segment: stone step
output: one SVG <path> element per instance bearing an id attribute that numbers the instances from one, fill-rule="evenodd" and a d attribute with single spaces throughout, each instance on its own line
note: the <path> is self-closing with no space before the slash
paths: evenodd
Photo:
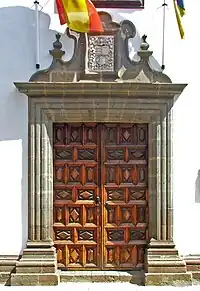
<path id="1" fill-rule="evenodd" d="M 144 284 L 144 272 L 142 271 L 61 271 L 60 274 L 60 281 L 64 283 L 69 282 L 128 282 L 133 284 L 142 285 Z"/>

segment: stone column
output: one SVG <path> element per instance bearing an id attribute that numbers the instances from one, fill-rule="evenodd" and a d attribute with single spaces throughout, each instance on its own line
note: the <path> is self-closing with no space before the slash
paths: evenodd
<path id="1" fill-rule="evenodd" d="M 48 121 L 46 114 L 41 109 L 40 104 L 33 102 L 30 98 L 29 105 L 29 206 L 29 218 L 29 229 L 27 246 L 23 251 L 22 257 L 16 265 L 16 274 L 12 274 L 11 281 L 11 285 L 54 285 L 58 284 L 58 276 L 56 273 L 57 267 L 56 254 L 52 239 L 52 213 L 53 198 L 52 161 L 52 154 L 50 141 L 52 137 L 52 123 Z"/>
<path id="2" fill-rule="evenodd" d="M 169 112 L 168 111 L 168 116 L 167 125 L 168 123 L 167 130 L 167 177 L 167 189 L 168 193 L 167 198 L 167 227 L 168 225 L 167 232 L 167 240 L 172 241 L 173 241 L 173 194 L 172 196 L 173 190 L 173 183 L 172 178 L 173 172 L 172 164 L 173 166 L 173 153 L 172 149 L 173 135 L 173 123 L 172 125 L 173 119 L 173 111 L 171 108 Z M 172 106 L 171 101 L 170 103 L 170 109 Z"/>
<path id="3" fill-rule="evenodd" d="M 155 195 L 157 199 L 154 198 L 153 201 L 157 200 L 157 207 L 153 208 L 158 214 L 152 214 L 153 220 L 157 217 L 156 229 L 150 234 L 150 241 L 146 253 L 146 264 L 145 285 L 159 285 L 165 283 L 166 285 L 191 284 L 191 275 L 186 272 L 186 265 L 183 259 L 180 257 L 173 241 L 173 217 L 172 194 L 172 183 L 171 179 L 172 163 L 172 154 L 171 149 L 172 135 L 171 112 L 168 106 L 164 106 L 160 118 L 160 122 L 150 126 L 150 134 L 156 133 L 157 147 L 156 160 L 157 168 L 151 166 L 150 171 L 151 176 L 157 175 L 157 177 L 154 181 L 157 185 L 157 193 L 151 193 L 151 195 Z M 149 141 L 150 151 L 151 153 L 152 147 L 151 140 Z M 154 187 L 149 186 L 150 192 Z M 151 161 L 149 160 L 150 164 L 153 165 Z M 152 159 L 151 154 L 149 159 Z"/>
<path id="4" fill-rule="evenodd" d="M 149 163 L 148 170 L 148 183 L 149 199 L 148 204 L 149 202 L 149 236 L 157 240 L 160 240 L 161 235 L 160 222 L 161 221 L 160 216 L 160 189 L 156 188 L 159 183 L 158 167 L 160 162 L 161 161 L 157 161 L 157 156 L 159 151 L 160 151 L 158 147 L 157 148 L 158 140 L 156 139 L 160 138 L 160 130 L 159 123 L 158 121 L 154 121 L 150 123 L 149 122 L 148 133 L 148 152 L 149 150 L 148 159 Z"/>

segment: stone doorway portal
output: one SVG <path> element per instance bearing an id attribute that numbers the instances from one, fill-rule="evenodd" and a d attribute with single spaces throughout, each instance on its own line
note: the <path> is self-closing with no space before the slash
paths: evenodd
<path id="1" fill-rule="evenodd" d="M 160 284 L 164 282 L 176 284 L 181 281 L 191 282 L 191 274 L 187 273 L 185 261 L 178 254 L 173 241 L 173 200 L 172 177 L 172 131 L 173 127 L 172 108 L 174 103 L 185 88 L 186 84 L 172 84 L 170 78 L 161 72 L 153 70 L 150 64 L 151 52 L 145 36 L 142 37 L 140 48 L 137 54 L 139 61 L 130 60 L 128 47 L 129 39 L 135 37 L 136 29 L 130 21 L 125 20 L 118 24 L 113 22 L 109 13 L 99 13 L 106 31 L 101 35 L 87 35 L 81 34 L 77 37 L 68 33 L 69 38 L 74 39 L 74 53 L 72 59 L 66 62 L 61 59 L 64 54 L 58 33 L 50 53 L 53 58 L 51 65 L 48 69 L 36 72 L 31 78 L 29 82 L 14 83 L 21 93 L 25 93 L 29 99 L 29 158 L 28 219 L 29 223 L 27 244 L 20 259 L 16 264 L 16 273 L 12 273 L 11 280 L 12 285 L 25 285 L 58 284 L 61 274 L 57 269 L 60 263 L 65 267 L 70 265 L 63 250 L 57 251 L 58 261 L 55 246 L 59 250 L 60 245 L 55 242 L 55 217 L 63 223 L 65 229 L 67 219 L 78 219 L 79 214 L 78 203 L 76 210 L 68 215 L 63 214 L 62 206 L 55 214 L 54 201 L 54 165 L 53 158 L 54 138 L 53 123 L 71 124 L 75 123 L 84 124 L 95 124 L 100 127 L 111 123 L 123 128 L 124 124 L 140 126 L 148 126 L 148 131 L 145 136 L 145 144 L 148 144 L 148 177 L 146 172 L 138 174 L 133 166 L 131 176 L 127 165 L 130 154 L 125 144 L 124 162 L 113 165 L 118 167 L 118 181 L 114 187 L 125 202 L 114 203 L 109 200 L 109 187 L 103 174 L 102 184 L 107 190 L 103 192 L 95 187 L 91 189 L 98 198 L 98 193 L 103 193 L 103 202 L 107 202 L 107 210 L 104 203 L 101 209 L 103 219 L 117 220 L 117 238 L 123 241 L 126 251 L 122 251 L 121 262 L 120 266 L 119 244 L 114 244 L 110 247 L 108 239 L 103 240 L 104 249 L 107 248 L 107 259 L 95 260 L 95 243 L 93 249 L 89 248 L 82 258 L 82 266 L 93 261 L 95 266 L 101 268 L 114 260 L 114 267 L 129 268 L 140 265 L 144 267 L 145 277 L 145 284 Z M 139 244 L 128 250 L 128 229 L 127 225 L 131 219 L 136 222 L 137 217 L 144 216 L 145 210 L 137 211 L 122 210 L 121 204 L 128 208 L 129 187 L 125 185 L 118 187 L 120 179 L 135 180 L 137 175 L 139 179 L 148 178 L 148 241 L 146 233 L 140 233 L 147 240 L 144 257 L 140 251 L 135 255 Z M 82 174 L 77 170 L 71 172 L 72 179 L 79 181 L 77 177 L 81 176 L 82 181 L 88 179 L 94 182 L 95 170 L 95 158 L 87 163 L 91 169 L 86 173 L 83 169 L 83 159 L 77 165 L 78 146 L 77 141 L 74 146 L 72 159 L 76 166 L 82 168 Z M 94 233 L 85 233 L 74 226 L 72 233 L 72 247 L 78 237 L 86 236 L 89 242 Z M 108 153 L 104 152 L 101 161 L 101 170 L 112 165 L 111 158 L 107 161 Z M 76 198 L 85 196 L 84 192 L 77 194 L 79 188 L 75 186 L 74 194 L 72 188 L 72 207 L 76 208 Z M 122 137 L 128 140 L 135 136 L 125 130 Z M 117 155 L 119 160 L 118 143 L 112 145 L 116 150 L 110 156 Z M 78 259 L 77 250 L 72 250 L 73 264 Z M 83 200 L 79 199 L 82 209 L 90 204 L 89 199 L 84 206 Z M 142 223 L 142 232 L 146 231 L 146 218 Z M 109 226 L 101 224 L 102 229 L 109 233 Z M 145 197 L 140 206 L 146 208 L 146 199 Z M 117 180 L 114 169 L 111 181 Z M 126 219 L 124 228 L 120 226 L 121 220 Z M 114 246 L 118 247 L 116 254 L 110 249 Z M 98 228 L 97 223 L 93 227 L 93 232 Z M 93 129 L 88 134 L 89 140 L 92 135 Z M 138 169 L 143 163 L 136 162 Z M 57 175 L 58 180 L 62 178 L 62 173 Z M 106 50 L 101 50 L 101 45 L 106 46 Z M 119 193 L 122 187 L 125 193 Z M 116 233 L 110 233 L 111 239 Z M 88 59 L 87 67 L 84 59 Z M 60 204 L 55 199 L 55 205 Z M 131 209 L 134 203 L 130 202 Z M 87 242 L 86 248 L 91 245 Z M 105 63 L 98 62 L 103 59 Z M 70 232 L 62 235 L 68 236 Z M 73 138 L 78 138 L 76 133 Z M 141 159 L 146 162 L 146 157 Z M 87 50 L 87 46 L 93 49 Z M 133 231 L 133 237 L 137 232 Z M 138 161 L 141 156 L 137 155 Z M 65 243 L 60 247 L 68 245 Z M 133 255 L 129 256 L 132 250 Z"/>
<path id="2" fill-rule="evenodd" d="M 80 123 L 68 124 L 54 123 L 54 130 L 54 242 L 57 252 L 58 267 L 64 269 L 109 269 L 122 270 L 144 269 L 144 255 L 148 237 L 148 173 L 147 154 L 148 136 L 148 124 L 122 124 Z"/>

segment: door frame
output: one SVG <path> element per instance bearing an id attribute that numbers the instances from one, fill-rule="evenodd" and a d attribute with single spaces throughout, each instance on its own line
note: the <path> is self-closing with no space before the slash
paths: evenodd
<path id="1" fill-rule="evenodd" d="M 81 122 L 148 123 L 148 155 L 149 159 L 148 170 L 149 200 L 149 237 L 158 240 L 172 240 L 173 236 L 172 230 L 173 222 L 172 215 L 173 207 L 172 203 L 171 180 L 171 160 L 172 156 L 171 147 L 172 134 L 171 127 L 171 109 L 173 102 L 174 91 L 166 96 L 165 90 L 158 93 L 164 97 L 157 99 L 155 97 L 155 84 L 140 84 L 140 91 L 133 89 L 139 86 L 137 84 L 123 83 L 123 90 L 120 91 L 121 84 L 96 84 L 84 83 L 79 86 L 81 94 L 79 98 L 75 97 L 77 93 L 77 84 L 69 83 L 65 83 L 65 95 L 60 98 L 51 93 L 49 97 L 44 95 L 42 97 L 33 96 L 35 91 L 30 92 L 29 105 L 29 212 L 29 228 L 28 241 L 48 241 L 52 243 L 52 229 L 53 221 L 52 217 L 53 205 L 53 156 L 52 151 L 53 139 L 52 141 L 53 133 L 52 122 L 64 122 L 68 123 Z M 98 86 L 97 92 L 94 97 L 94 87 Z M 179 87 L 174 89 L 179 90 L 180 85 L 176 85 Z M 109 92 L 112 92 L 112 100 Z M 108 91 L 103 90 L 105 86 Z M 172 84 L 166 86 L 175 86 Z"/>
<path id="2" fill-rule="evenodd" d="M 25 255 L 30 252 L 29 262 L 33 267 L 32 256 L 39 257 L 39 262 L 43 262 L 43 270 L 47 268 L 50 273 L 55 275 L 57 267 L 55 252 L 53 245 L 53 189 L 52 128 L 52 122 L 99 122 L 132 123 L 148 123 L 148 156 L 149 214 L 149 243 L 145 255 L 145 269 L 147 273 L 156 268 L 150 268 L 151 249 L 161 247 L 176 251 L 173 241 L 173 202 L 171 177 L 172 173 L 172 109 L 173 105 L 186 86 L 185 84 L 173 84 L 117 82 L 82 82 L 76 83 L 29 82 L 25 83 L 14 83 L 20 92 L 26 94 L 29 98 L 28 102 L 29 112 L 29 147 L 28 214 L 28 237 L 26 246 L 23 251 Z M 46 254 L 48 249 L 49 263 L 44 262 L 42 254 Z M 20 270 L 24 266 L 21 259 L 16 269 Z M 51 272 L 49 266 L 50 262 L 52 266 Z M 157 266 L 157 261 L 153 262 Z"/>

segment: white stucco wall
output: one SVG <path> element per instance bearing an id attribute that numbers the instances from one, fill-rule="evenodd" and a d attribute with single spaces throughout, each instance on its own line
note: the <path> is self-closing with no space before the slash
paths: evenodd
<path id="1" fill-rule="evenodd" d="M 29 0 L 0 0 L 0 7 L 0 125 L 0 231 L 1 235 L 0 244 L 0 254 L 18 254 L 25 245 L 27 237 L 27 190 L 28 166 L 27 101 L 26 96 L 18 93 L 13 84 L 14 81 L 28 81 L 29 77 L 35 72 L 35 15 L 32 9 L 33 1 Z M 197 193 L 198 203 L 195 199 L 195 184 L 200 164 L 200 136 L 198 128 L 200 121 L 199 106 L 200 108 L 199 84 L 198 79 L 200 62 L 198 56 L 198 40 L 200 1 L 195 1 L 185 0 L 187 14 L 184 18 L 184 24 L 186 37 L 184 41 L 180 39 L 174 13 L 172 0 L 168 0 L 168 6 L 166 20 L 166 49 L 165 57 L 166 73 L 172 78 L 173 82 L 185 82 L 189 84 L 177 102 L 174 107 L 174 137 L 173 141 L 174 153 L 174 235 L 176 244 L 181 254 L 200 253 L 200 232 L 198 224 L 200 216 L 200 189 Z M 138 36 L 130 44 L 130 54 L 132 57 L 139 44 L 139 35 L 147 34 L 151 48 L 154 52 L 154 57 L 160 64 L 162 50 L 162 8 L 158 8 L 162 5 L 163 0 L 146 0 L 144 11 L 118 10 L 109 10 L 116 21 L 127 19 L 133 21 L 138 31 Z M 40 15 L 40 57 L 41 69 L 50 66 L 51 58 L 48 52 L 55 38 L 55 31 L 63 32 L 65 28 L 60 26 L 58 17 L 54 12 L 54 2 L 50 0 Z M 66 52 L 65 59 L 69 59 L 73 51 L 73 42 L 63 35 L 62 42 Z M 42 5 L 47 1 L 43 0 L 39 2 Z"/>

